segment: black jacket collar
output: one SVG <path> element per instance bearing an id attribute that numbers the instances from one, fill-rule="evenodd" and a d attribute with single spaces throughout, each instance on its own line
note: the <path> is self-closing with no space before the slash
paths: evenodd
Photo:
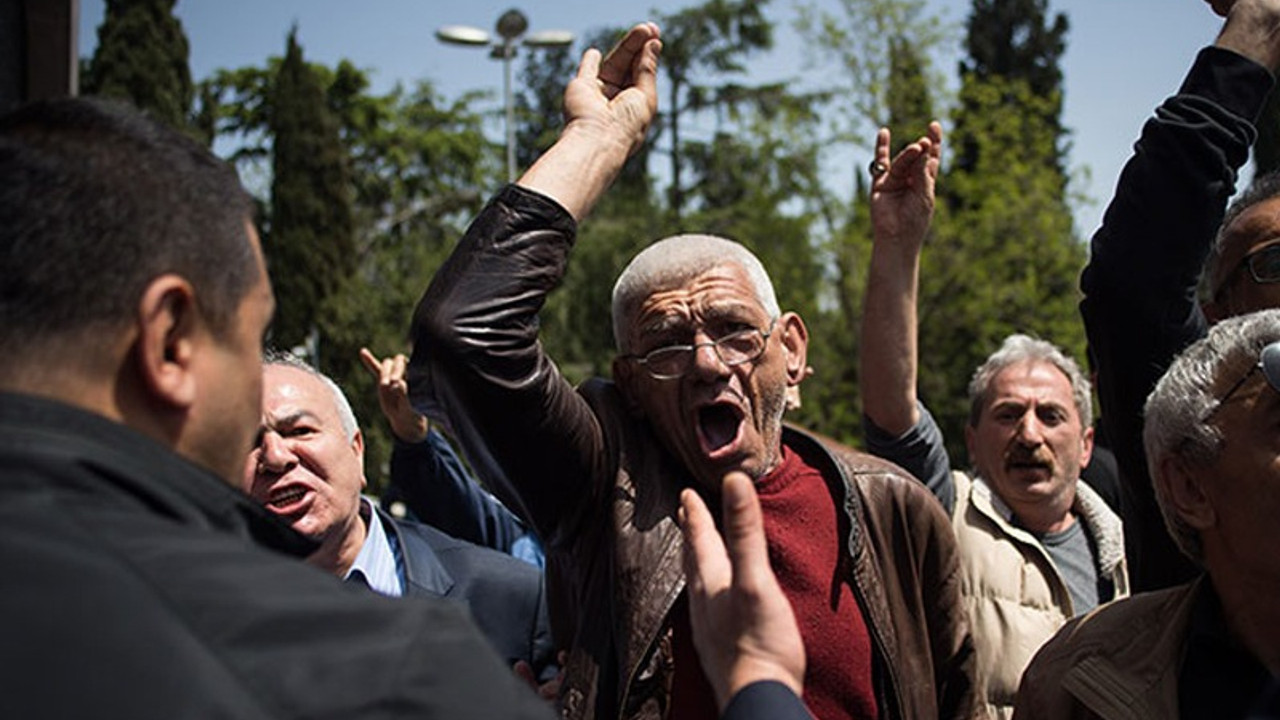
<path id="1" fill-rule="evenodd" d="M 68 472 L 59 472 L 48 480 L 101 496 L 105 501 L 142 503 L 155 513 L 168 516 L 180 522 L 245 537 L 262 546 L 297 557 L 305 557 L 315 550 L 316 544 L 292 530 L 241 491 L 228 485 L 209 471 L 190 462 L 159 443 L 125 425 L 96 414 L 49 399 L 13 393 L 0 393 L 0 459 L 15 452 L 25 461 L 66 468 Z M 75 467 L 93 468 L 94 472 L 74 472 Z"/>

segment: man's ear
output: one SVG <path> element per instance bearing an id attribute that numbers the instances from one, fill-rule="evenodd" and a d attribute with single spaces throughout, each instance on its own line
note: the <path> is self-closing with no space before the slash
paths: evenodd
<path id="1" fill-rule="evenodd" d="M 352 451 L 356 457 L 358 465 L 361 470 L 361 489 L 367 488 L 367 478 L 364 472 L 364 442 L 362 432 L 357 428 L 350 444 Z"/>
<path id="2" fill-rule="evenodd" d="M 638 401 L 640 391 L 637 385 L 640 379 L 639 374 L 634 364 L 626 359 L 616 356 L 612 362 L 612 373 L 615 384 L 619 390 L 628 409 L 633 416 L 640 417 L 644 415 L 642 407 Z"/>
<path id="3" fill-rule="evenodd" d="M 1082 433 L 1082 451 L 1080 463 L 1080 470 L 1083 470 L 1090 462 L 1095 445 L 1095 429 L 1091 426 L 1086 426 Z"/>
<path id="4" fill-rule="evenodd" d="M 792 386 L 797 385 L 807 376 L 807 351 L 808 335 L 806 326 L 800 316 L 793 312 L 787 312 L 780 317 L 775 332 L 780 333 L 780 340 L 786 353 L 786 368 L 788 384 Z"/>
<path id="5" fill-rule="evenodd" d="M 136 321 L 138 332 L 134 357 L 143 384 L 157 400 L 174 407 L 188 408 L 196 401 L 197 383 L 192 369 L 201 335 L 208 332 L 196 306 L 194 290 L 188 281 L 177 275 L 167 274 L 151 280 L 138 303 Z"/>
<path id="6" fill-rule="evenodd" d="M 1203 468 L 1190 465 L 1182 460 L 1170 457 L 1166 457 L 1159 462 L 1153 481 L 1159 486 L 1168 502 L 1172 504 L 1172 508 L 1188 525 L 1200 531 L 1214 527 L 1217 521 L 1216 512 L 1211 499 L 1204 486 L 1205 478 L 1209 473 Z"/>

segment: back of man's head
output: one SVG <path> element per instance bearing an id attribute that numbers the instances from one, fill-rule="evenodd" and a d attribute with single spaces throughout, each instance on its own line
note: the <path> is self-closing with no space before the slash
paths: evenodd
<path id="1" fill-rule="evenodd" d="M 92 99 L 63 99 L 32 104 L 0 118 L 0 255 L 0 342 L 7 350 L 0 358 L 0 380 L 32 365 L 69 362 L 77 358 L 68 348 L 90 353 L 129 320 L 144 289 L 155 277 L 170 272 L 192 283 L 201 315 L 214 332 L 221 333 L 233 323 L 239 302 L 260 276 L 254 251 L 245 232 L 252 208 L 232 169 L 193 140 L 125 106 Z"/>

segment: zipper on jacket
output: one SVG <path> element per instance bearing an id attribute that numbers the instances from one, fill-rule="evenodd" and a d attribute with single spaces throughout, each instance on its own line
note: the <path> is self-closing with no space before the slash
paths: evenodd
<path id="1" fill-rule="evenodd" d="M 633 685 L 639 671 L 645 664 L 644 660 L 651 657 L 659 635 L 669 623 L 659 622 L 654 632 L 650 634 L 645 643 L 645 650 L 640 656 L 640 661 L 633 667 L 628 669 L 626 680 L 617 710 L 619 720 L 623 720 Z M 679 580 L 675 586 L 675 591 L 668 597 L 660 617 L 667 619 L 676 601 L 685 588 L 686 580 L 682 572 Z"/>

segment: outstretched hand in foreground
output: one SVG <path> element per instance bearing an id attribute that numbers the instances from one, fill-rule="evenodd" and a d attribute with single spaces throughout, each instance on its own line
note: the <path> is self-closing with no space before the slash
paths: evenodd
<path id="1" fill-rule="evenodd" d="M 769 564 L 761 508 L 752 481 L 742 472 L 732 472 L 724 479 L 721 492 L 724 530 L 723 540 L 702 498 L 692 489 L 682 491 L 680 517 L 684 540 L 684 562 L 694 643 L 706 675 L 714 691 L 719 711 L 723 712 L 733 695 L 752 683 L 765 680 L 780 681 L 798 696 L 802 695 L 805 666 L 804 648 L 794 613 Z"/>

